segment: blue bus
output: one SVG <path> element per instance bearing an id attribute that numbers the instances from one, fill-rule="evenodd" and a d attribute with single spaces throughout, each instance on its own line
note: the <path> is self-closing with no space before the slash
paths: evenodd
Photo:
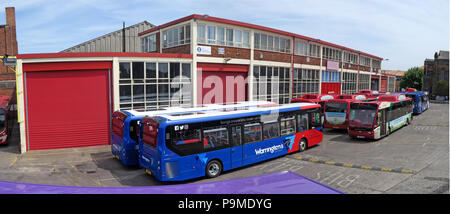
<path id="1" fill-rule="evenodd" d="M 294 103 L 284 105 L 242 109 L 238 110 L 223 110 L 164 115 L 142 118 L 143 132 L 142 138 L 139 142 L 139 158 L 140 164 L 146 171 L 160 181 L 180 181 L 205 176 L 211 178 L 219 176 L 222 172 L 287 154 L 292 152 L 303 151 L 309 147 L 320 143 L 323 139 L 321 120 L 322 114 L 320 104 L 306 103 Z"/>
<path id="2" fill-rule="evenodd" d="M 191 112 L 198 112 L 222 109 L 226 110 L 229 109 L 235 110 L 250 107 L 277 105 L 277 103 L 265 101 L 255 101 L 251 102 L 244 102 L 220 105 L 216 104 L 210 104 L 201 106 L 194 108 L 170 107 L 171 108 L 150 111 L 134 110 L 115 111 L 112 116 L 111 139 L 111 151 L 114 157 L 121 161 L 125 166 L 139 166 L 138 152 L 138 145 L 139 137 L 142 132 L 142 128 L 141 124 L 143 116 L 153 116 L 165 114 L 171 114 Z"/>
<path id="3" fill-rule="evenodd" d="M 394 92 L 397 94 L 403 94 L 407 97 L 411 98 L 413 102 L 414 106 L 413 110 L 413 114 L 420 114 L 429 108 L 429 95 L 427 91 L 408 91 L 404 92 Z"/>

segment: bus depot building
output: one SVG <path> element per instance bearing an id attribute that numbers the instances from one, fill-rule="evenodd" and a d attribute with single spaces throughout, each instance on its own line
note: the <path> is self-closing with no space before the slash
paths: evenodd
<path id="1" fill-rule="evenodd" d="M 158 109 L 173 106 L 197 106 L 202 104 L 262 100 L 274 101 L 282 104 L 305 94 L 334 93 L 352 94 L 362 90 L 378 90 L 382 92 L 393 92 L 395 87 L 395 77 L 381 75 L 381 66 L 382 58 L 366 53 L 316 39 L 271 28 L 204 15 L 192 15 L 140 32 L 141 53 L 105 52 L 21 54 L 17 55 L 16 82 L 18 113 L 18 121 L 20 125 L 20 149 L 22 153 L 31 150 L 52 149 L 104 145 L 109 145 L 111 116 L 115 110 L 142 109 Z"/>

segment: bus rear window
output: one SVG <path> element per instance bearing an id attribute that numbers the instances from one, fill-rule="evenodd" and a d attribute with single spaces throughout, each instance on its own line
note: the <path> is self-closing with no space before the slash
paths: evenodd
<path id="1" fill-rule="evenodd" d="M 121 137 L 123 137 L 123 134 L 124 122 L 126 118 L 126 115 L 121 112 L 115 112 L 113 113 L 112 124 L 112 132 L 116 134 Z"/>
<path id="2" fill-rule="evenodd" d="M 156 121 L 149 119 L 151 120 L 144 120 L 143 123 L 144 123 L 142 139 L 143 143 L 151 146 L 155 148 L 157 144 L 157 132 L 159 124 L 155 122 Z"/>

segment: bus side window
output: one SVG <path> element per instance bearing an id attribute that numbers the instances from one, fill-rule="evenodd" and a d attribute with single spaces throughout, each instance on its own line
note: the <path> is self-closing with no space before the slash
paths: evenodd
<path id="1" fill-rule="evenodd" d="M 292 134 L 296 132 L 295 117 L 293 116 L 291 117 L 282 117 L 280 121 L 281 136 L 284 136 Z"/>
<path id="2" fill-rule="evenodd" d="M 226 128 L 220 127 L 218 128 L 208 129 L 203 131 L 203 135 L 204 137 L 203 141 L 204 149 L 219 149 L 230 146 L 229 145 L 228 138 L 228 132 Z"/>
<path id="3" fill-rule="evenodd" d="M 279 125 L 278 121 L 274 121 L 276 122 L 272 122 L 264 123 L 263 128 L 263 139 L 265 140 L 275 138 L 280 136 L 279 131 Z"/>
<path id="4" fill-rule="evenodd" d="M 248 124 L 244 126 L 244 143 L 251 143 L 261 141 L 261 134 L 262 136 L 261 129 L 261 124 L 259 123 L 254 123 L 252 124 Z"/>
<path id="5" fill-rule="evenodd" d="M 308 119 L 308 114 L 306 113 L 302 113 L 298 115 L 297 114 L 298 128 L 298 132 L 308 131 L 306 130 L 310 129 L 308 127 L 309 124 Z"/>

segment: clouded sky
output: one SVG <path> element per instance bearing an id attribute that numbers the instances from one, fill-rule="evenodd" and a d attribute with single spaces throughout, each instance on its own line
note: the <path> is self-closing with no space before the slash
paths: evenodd
<path id="1" fill-rule="evenodd" d="M 272 1 L 250 0 L 221 1 L 191 0 L 150 1 L 138 0 L 73 0 L 69 1 L 51 0 L 29 0 L 23 1 L 1 0 L 0 5 L 0 24 L 5 24 L 4 7 L 14 6 L 16 10 L 17 38 L 19 43 L 19 53 L 38 53 L 57 52 L 113 31 L 121 29 L 123 20 L 129 26 L 145 20 L 155 25 L 163 24 L 173 20 L 193 14 L 203 14 L 270 27 L 319 39 L 389 59 L 382 64 L 382 69 L 406 70 L 411 67 L 423 65 L 425 58 L 432 58 L 435 52 L 441 50 L 449 50 L 449 0 L 337 0 L 280 0 Z"/>

